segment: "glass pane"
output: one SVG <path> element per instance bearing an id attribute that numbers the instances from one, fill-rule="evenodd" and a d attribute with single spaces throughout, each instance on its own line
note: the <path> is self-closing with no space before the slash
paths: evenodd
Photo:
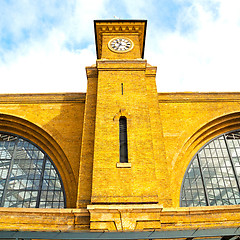
<path id="1" fill-rule="evenodd" d="M 203 202 L 209 205 L 222 205 L 239 204 L 240 200 L 239 186 L 238 182 L 240 179 L 240 131 L 235 131 L 233 132 L 222 135 L 206 144 L 191 161 L 187 171 L 183 180 L 181 202 L 181 206 L 199 206 L 203 205 Z M 199 184 L 199 178 L 202 182 L 202 185 Z M 199 159 L 199 163 L 197 166 L 197 159 Z M 198 185 L 194 184 L 192 184 L 198 182 Z M 186 194 L 186 189 L 189 192 Z"/>
<path id="2" fill-rule="evenodd" d="M 46 154 L 37 147 L 31 143 L 18 136 L 14 136 L 6 133 L 0 133 L 0 206 L 9 207 L 64 207 L 65 203 L 63 187 L 59 175 L 50 159 L 47 158 Z"/>
<path id="3" fill-rule="evenodd" d="M 184 206 L 206 206 L 206 202 L 204 196 L 203 184 L 202 180 L 198 163 L 197 157 L 195 157 L 192 162 L 190 166 L 183 184 L 182 195 L 182 201 L 184 204 Z"/>

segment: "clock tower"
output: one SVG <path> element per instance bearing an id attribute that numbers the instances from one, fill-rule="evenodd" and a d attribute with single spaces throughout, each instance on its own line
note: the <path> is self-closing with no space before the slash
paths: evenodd
<path id="1" fill-rule="evenodd" d="M 95 21 L 95 33 L 97 56 L 98 59 L 143 59 L 144 55 L 145 36 L 146 32 L 147 21 L 139 20 L 129 21 L 131 20 L 118 20 L 112 21 L 114 20 L 108 21 L 103 20 L 101 21 Z"/>
<path id="2" fill-rule="evenodd" d="M 145 38 L 147 22 L 143 20 L 102 20 L 94 22 L 97 56 L 96 65 L 86 68 L 88 80 L 88 86 L 86 100 L 84 126 L 80 164 L 80 175 L 78 203 L 78 207 L 86 206 L 90 209 L 105 205 L 137 205 L 146 206 L 150 204 L 163 205 L 167 206 L 166 197 L 161 195 L 161 188 L 166 188 L 168 183 L 167 177 L 165 151 L 162 139 L 163 137 L 158 97 L 155 80 L 156 68 L 150 65 L 143 59 L 144 53 Z M 92 178 L 84 180 L 84 176 L 92 176 Z"/>

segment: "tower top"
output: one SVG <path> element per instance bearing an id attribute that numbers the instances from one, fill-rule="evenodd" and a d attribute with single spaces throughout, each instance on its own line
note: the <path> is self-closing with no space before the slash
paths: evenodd
<path id="1" fill-rule="evenodd" d="M 124 59 L 143 58 L 144 56 L 145 36 L 146 34 L 147 20 L 123 20 L 116 19 L 112 20 L 94 20 L 95 35 L 97 59 L 105 58 L 110 59 Z"/>

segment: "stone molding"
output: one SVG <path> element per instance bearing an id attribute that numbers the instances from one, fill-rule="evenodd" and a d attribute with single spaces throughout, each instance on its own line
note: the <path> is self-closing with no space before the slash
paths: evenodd
<path id="1" fill-rule="evenodd" d="M 177 103 L 206 102 L 240 102 L 240 93 L 238 92 L 180 92 L 166 93 L 162 92 L 164 93 L 158 93 L 159 104 L 160 103 Z"/>
<path id="2" fill-rule="evenodd" d="M 85 103 L 85 101 L 86 93 L 40 93 L 42 94 L 36 93 L 32 93 L 26 94 L 28 93 L 24 94 L 0 94 L 0 104 L 28 104 L 47 103 L 45 104 L 52 103 Z"/>
<path id="3" fill-rule="evenodd" d="M 237 227 L 240 223 L 240 205 L 230 206 L 218 206 L 179 208 L 162 208 L 162 206 L 157 204 L 141 204 L 137 205 L 135 204 L 131 205 L 88 205 L 87 209 L 90 211 L 90 230 L 95 231 L 138 231 L 179 230 L 194 229 L 198 228 L 203 229 L 221 227 L 224 222 L 224 227 Z"/>
<path id="4" fill-rule="evenodd" d="M 151 228 L 150 226 L 157 228 L 161 228 L 160 219 L 160 213 L 163 209 L 162 205 L 154 204 L 129 204 L 125 205 L 88 205 L 87 208 L 90 213 L 90 230 L 97 230 L 120 231 L 126 231 L 143 230 L 147 226 Z"/>
<path id="5" fill-rule="evenodd" d="M 86 71 L 87 79 L 92 78 L 97 78 L 98 76 L 98 72 L 96 66 L 88 66 L 90 67 L 86 67 Z"/>
<path id="6" fill-rule="evenodd" d="M 129 121 L 131 119 L 130 114 L 125 110 L 127 109 L 120 109 L 118 113 L 117 112 L 113 118 L 113 121 L 119 121 L 120 117 L 123 116 L 127 118 Z"/>
<path id="7" fill-rule="evenodd" d="M 6 208 L 0 207 L 0 230 L 15 231 L 47 231 L 60 231 L 89 230 L 89 212 L 85 209 L 52 209 L 30 208 Z"/>
<path id="8" fill-rule="evenodd" d="M 199 207 L 179 208 L 162 208 L 162 206 L 157 204 L 128 204 L 126 205 L 88 205 L 88 209 L 47 209 L 25 208 L 0 208 L 0 230 L 9 231 L 47 231 L 45 230 L 54 232 L 61 231 L 121 231 L 140 231 L 179 230 L 202 229 L 213 229 L 225 227 L 225 228 L 238 227 L 240 223 L 240 205 L 220 206 Z"/>
<path id="9" fill-rule="evenodd" d="M 147 66 L 147 61 L 142 59 L 135 59 L 127 60 L 129 59 L 118 60 L 114 60 L 102 59 L 96 61 L 96 65 L 98 70 L 103 70 L 126 71 L 145 71 Z"/>

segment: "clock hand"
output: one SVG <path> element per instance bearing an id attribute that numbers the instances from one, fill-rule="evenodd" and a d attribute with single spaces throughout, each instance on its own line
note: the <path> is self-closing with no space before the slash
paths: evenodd
<path id="1" fill-rule="evenodd" d="M 122 45 L 120 41 L 119 44 L 117 48 L 115 49 L 118 50 L 121 45 Z"/>

